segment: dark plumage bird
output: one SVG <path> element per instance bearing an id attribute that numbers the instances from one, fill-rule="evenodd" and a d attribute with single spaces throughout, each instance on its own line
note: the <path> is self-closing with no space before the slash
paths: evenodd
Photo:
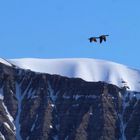
<path id="1" fill-rule="evenodd" d="M 102 35 L 98 37 L 90 37 L 89 40 L 91 42 L 97 42 L 97 40 L 98 38 L 101 44 L 103 40 L 104 41 L 106 42 L 106 37 L 110 35 Z"/>
<path id="2" fill-rule="evenodd" d="M 97 38 L 96 37 L 93 37 L 89 38 L 90 42 L 97 42 Z"/>

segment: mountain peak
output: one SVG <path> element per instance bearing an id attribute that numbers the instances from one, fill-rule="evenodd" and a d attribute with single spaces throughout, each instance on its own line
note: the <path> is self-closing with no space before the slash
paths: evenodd
<path id="1" fill-rule="evenodd" d="M 30 58 L 23 58 L 19 59 L 11 59 L 7 61 L 17 66 L 18 67 L 25 69 L 29 69 L 36 72 L 54 74 L 75 78 L 82 78 L 83 80 L 92 82 L 93 81 L 104 81 L 108 83 L 114 84 L 120 87 L 126 86 L 130 88 L 130 90 L 135 91 L 140 91 L 140 72 L 139 70 L 135 70 L 124 65 L 108 61 L 95 59 L 83 58 L 74 58 L 54 59 L 48 59 Z"/>

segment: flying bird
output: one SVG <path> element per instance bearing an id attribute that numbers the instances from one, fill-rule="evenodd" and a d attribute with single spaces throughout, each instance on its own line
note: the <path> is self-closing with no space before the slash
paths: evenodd
<path id="1" fill-rule="evenodd" d="M 110 35 L 102 35 L 98 37 L 90 37 L 89 40 L 91 42 L 97 42 L 97 40 L 98 38 L 101 44 L 103 40 L 104 41 L 106 42 L 106 37 Z"/>

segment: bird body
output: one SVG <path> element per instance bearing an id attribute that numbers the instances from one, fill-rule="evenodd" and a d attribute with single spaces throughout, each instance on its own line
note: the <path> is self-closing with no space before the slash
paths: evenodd
<path id="1" fill-rule="evenodd" d="M 90 42 L 97 42 L 97 40 L 98 38 L 101 44 L 103 40 L 104 41 L 106 42 L 106 37 L 110 35 L 102 35 L 98 37 L 91 37 L 89 38 Z"/>

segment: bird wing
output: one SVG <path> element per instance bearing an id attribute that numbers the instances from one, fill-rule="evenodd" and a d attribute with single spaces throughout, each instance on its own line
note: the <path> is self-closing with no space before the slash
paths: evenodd
<path id="1" fill-rule="evenodd" d="M 102 37 L 98 38 L 100 39 L 100 43 L 102 43 L 103 38 Z"/>
<path id="2" fill-rule="evenodd" d="M 106 36 L 105 35 L 103 39 L 104 39 L 105 42 L 106 40 Z"/>
<path id="3" fill-rule="evenodd" d="M 89 41 L 92 42 L 92 38 L 89 38 Z"/>

